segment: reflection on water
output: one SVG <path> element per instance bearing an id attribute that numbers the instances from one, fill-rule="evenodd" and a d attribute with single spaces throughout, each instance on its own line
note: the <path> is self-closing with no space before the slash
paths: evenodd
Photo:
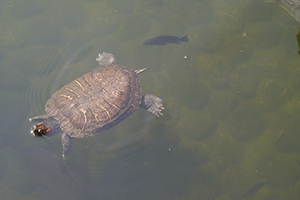
<path id="1" fill-rule="evenodd" d="M 284 10 L 265 1 L 173 0 L 135 0 L 117 1 L 99 0 L 57 1 L 17 0 L 0 2 L 0 174 L 0 199 L 207 199 L 299 199 L 300 150 L 299 139 L 300 122 L 299 115 L 299 64 L 297 36 L 300 24 Z M 161 97 L 165 105 L 164 116 L 157 118 L 140 109 L 117 126 L 91 138 L 74 140 L 72 153 L 65 162 L 61 158 L 61 144 L 59 135 L 49 138 L 35 138 L 31 136 L 28 118 L 43 113 L 46 101 L 58 89 L 97 66 L 96 56 L 104 51 L 113 53 L 120 63 L 133 69 L 148 68 L 140 77 L 143 94 L 154 93 Z M 154 35 L 187 35 L 190 41 L 181 45 L 145 46 L 139 42 Z"/>
<path id="2" fill-rule="evenodd" d="M 14 141 L 9 137 L 10 133 L 8 132 L 1 131 L 1 139 L 5 141 L 5 147 L 1 148 L 1 152 L 2 163 L 0 167 L 1 183 L 2 188 L 8 188 L 1 191 L 1 198 L 14 198 L 18 199 L 22 196 L 32 199 L 82 199 L 85 190 L 87 190 L 85 183 L 73 172 L 64 170 L 59 161 L 59 157 L 54 153 L 44 148 L 24 146 L 20 141 Z"/>
<path id="3" fill-rule="evenodd" d="M 173 149 L 174 144 L 164 138 L 158 137 L 162 140 L 157 143 L 156 139 L 151 139 L 147 141 L 139 141 L 126 147 L 114 151 L 109 148 L 105 150 L 92 147 L 90 147 L 90 156 L 87 162 L 87 170 L 90 180 L 90 189 L 104 199 L 147 199 L 150 192 L 152 198 L 174 198 L 183 191 L 186 186 L 184 183 L 188 180 L 190 171 L 185 170 L 183 161 L 176 159 L 177 154 L 176 149 Z M 174 192 L 174 188 L 178 188 L 176 192 Z"/>

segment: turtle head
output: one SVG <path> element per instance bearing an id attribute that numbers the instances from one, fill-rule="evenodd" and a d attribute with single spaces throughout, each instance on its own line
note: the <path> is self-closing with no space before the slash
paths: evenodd
<path id="1" fill-rule="evenodd" d="M 42 121 L 41 123 L 39 123 L 33 126 L 31 132 L 34 136 L 40 137 L 43 136 L 50 131 L 50 128 L 46 127 Z"/>

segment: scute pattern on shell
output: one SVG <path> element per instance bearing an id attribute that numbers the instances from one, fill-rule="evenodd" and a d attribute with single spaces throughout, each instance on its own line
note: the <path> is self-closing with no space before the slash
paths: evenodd
<path id="1" fill-rule="evenodd" d="M 80 138 L 93 136 L 101 131 L 112 127 L 116 125 L 131 114 L 138 108 L 141 101 L 141 91 L 139 79 L 136 73 L 132 70 L 126 67 L 119 65 L 107 65 L 105 66 L 101 66 L 69 83 L 52 95 L 52 96 L 47 102 L 45 108 L 47 114 L 58 121 L 63 132 L 72 137 Z"/>

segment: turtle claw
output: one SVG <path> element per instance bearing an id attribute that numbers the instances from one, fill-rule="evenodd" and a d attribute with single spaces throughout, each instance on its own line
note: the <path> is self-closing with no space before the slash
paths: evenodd
<path id="1" fill-rule="evenodd" d="M 163 107 L 157 107 L 155 108 L 153 109 L 155 110 L 149 111 L 147 108 L 148 111 L 154 114 L 158 117 L 163 116 L 163 113 L 161 111 L 165 108 Z"/>

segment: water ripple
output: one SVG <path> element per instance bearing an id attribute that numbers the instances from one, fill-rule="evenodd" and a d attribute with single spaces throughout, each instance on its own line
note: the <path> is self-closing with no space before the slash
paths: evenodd
<path id="1" fill-rule="evenodd" d="M 34 59 L 30 65 L 32 66 L 30 76 L 30 83 L 26 89 L 26 95 L 27 101 L 31 110 L 31 113 L 40 114 L 44 114 L 44 106 L 46 102 L 54 92 L 61 88 L 63 85 L 67 84 L 66 80 L 71 81 L 77 77 L 71 77 L 73 73 L 69 73 L 69 65 L 77 61 L 80 56 L 81 58 L 82 53 L 86 53 L 86 51 L 91 49 L 91 46 L 89 42 L 80 41 L 68 44 L 61 48 L 50 49 L 45 52 L 39 59 Z"/>

